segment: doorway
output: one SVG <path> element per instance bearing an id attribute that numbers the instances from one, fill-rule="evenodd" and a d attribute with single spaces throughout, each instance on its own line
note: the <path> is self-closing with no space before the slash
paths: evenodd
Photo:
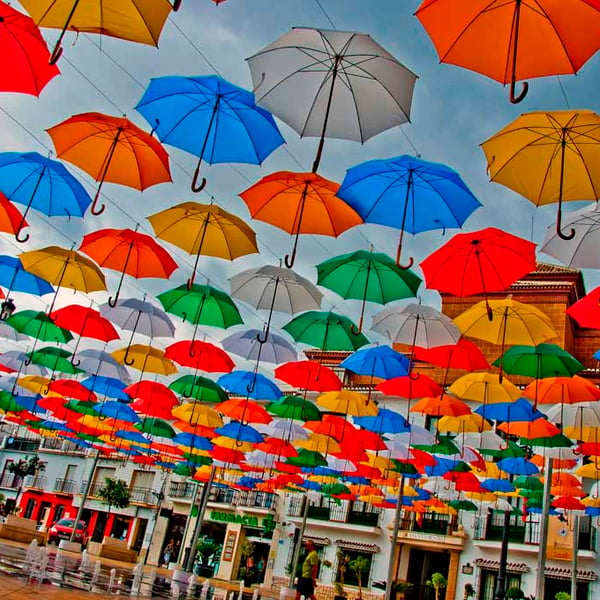
<path id="1" fill-rule="evenodd" d="M 108 515 L 106 512 L 97 512 L 96 520 L 94 525 L 94 529 L 92 534 L 91 541 L 100 543 L 103 542 L 104 534 L 106 526 Z"/>
<path id="2" fill-rule="evenodd" d="M 449 569 L 449 562 L 450 556 L 449 552 L 440 552 L 425 550 L 417 548 L 412 548 L 410 552 L 409 564 L 407 576 L 407 580 L 414 585 L 411 591 L 407 596 L 410 600 L 434 600 L 435 596 L 435 592 L 433 588 L 425 584 L 434 573 L 441 573 L 447 580 Z"/>

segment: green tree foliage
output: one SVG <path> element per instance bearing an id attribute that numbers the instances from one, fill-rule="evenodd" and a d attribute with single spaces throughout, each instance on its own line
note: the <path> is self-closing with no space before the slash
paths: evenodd
<path id="1" fill-rule="evenodd" d="M 16 476 L 19 483 L 15 499 L 15 505 L 16 505 L 21 494 L 25 477 L 30 476 L 34 476 L 41 472 L 45 471 L 45 465 L 40 460 L 38 456 L 34 456 L 30 457 L 27 457 L 18 461 L 9 463 L 7 467 L 8 471 Z"/>
<path id="2" fill-rule="evenodd" d="M 353 572 L 355 573 L 357 578 L 359 591 L 358 592 L 358 596 L 359 600 L 362 600 L 362 585 L 363 577 L 367 574 L 370 567 L 370 561 L 363 556 L 358 556 L 351 560 L 348 565 Z"/>
<path id="3" fill-rule="evenodd" d="M 120 509 L 128 507 L 130 503 L 130 492 L 125 481 L 119 479 L 106 477 L 104 485 L 98 490 L 98 495 L 108 507 L 107 512 L 110 513 L 111 508 L 115 507 Z"/>
<path id="4" fill-rule="evenodd" d="M 433 573 L 430 580 L 426 581 L 426 585 L 433 588 L 435 593 L 435 600 L 440 600 L 441 594 L 441 590 L 447 587 L 447 581 L 445 577 L 442 573 L 437 572 Z"/>

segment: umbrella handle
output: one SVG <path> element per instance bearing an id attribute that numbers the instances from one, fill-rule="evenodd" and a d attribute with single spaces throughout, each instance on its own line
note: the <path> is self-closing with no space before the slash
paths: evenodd
<path id="1" fill-rule="evenodd" d="M 62 35 L 57 42 L 53 50 L 51 56 L 50 54 L 49 63 L 51 65 L 55 65 L 58 61 L 62 55 L 63 51 L 63 49 L 61 43 Z"/>
<path id="2" fill-rule="evenodd" d="M 102 185 L 101 183 L 97 190 L 90 208 L 90 211 L 92 215 L 97 216 L 103 213 L 106 207 L 103 203 L 100 207 L 101 208 L 97 208 L 97 205 Z"/>
<path id="3" fill-rule="evenodd" d="M 414 264 L 414 257 L 409 257 L 409 260 L 407 264 L 405 265 L 401 264 L 398 262 L 396 263 L 399 268 L 403 270 L 407 270 L 411 268 Z"/>
<path id="4" fill-rule="evenodd" d="M 526 81 L 522 83 L 522 88 L 521 92 L 517 95 L 515 95 L 516 82 L 513 77 L 510 84 L 510 90 L 509 99 L 511 103 L 516 104 L 521 102 L 526 96 L 528 92 L 529 85 Z"/>
<path id="5" fill-rule="evenodd" d="M 181 6 L 182 0 L 174 0 L 173 4 L 172 9 L 174 12 L 177 12 Z"/>
<path id="6" fill-rule="evenodd" d="M 198 184 L 199 173 L 200 169 L 200 161 L 196 168 L 192 179 L 191 188 L 192 192 L 197 193 L 201 192 L 205 188 L 207 184 L 206 178 L 202 177 L 200 184 Z"/>
<path id="7" fill-rule="evenodd" d="M 575 237 L 576 233 L 575 229 L 573 228 L 570 229 L 569 233 L 563 233 L 561 225 L 561 213 L 560 208 L 557 215 L 556 230 L 557 235 L 562 239 L 567 241 L 572 239 Z"/>
<path id="8" fill-rule="evenodd" d="M 79 366 L 81 362 L 79 359 L 75 359 L 74 356 L 72 356 L 70 361 L 71 363 L 74 367 L 78 367 Z"/>
<path id="9" fill-rule="evenodd" d="M 268 340 L 269 332 L 269 328 L 267 325 L 267 327 L 263 332 L 259 333 L 256 334 L 256 339 L 258 343 L 262 345 L 266 343 Z"/>
<path id="10" fill-rule="evenodd" d="M 19 243 L 24 243 L 28 241 L 30 237 L 30 236 L 27 232 L 22 238 L 21 236 L 22 228 L 20 227 L 16 233 L 15 236 L 15 240 Z"/>
<path id="11" fill-rule="evenodd" d="M 109 297 L 108 302 L 109 306 L 112 308 L 113 308 L 117 305 L 119 294 L 120 293 L 117 293 L 114 298 L 111 296 Z"/>
<path id="12" fill-rule="evenodd" d="M 126 365 L 131 366 L 135 361 L 135 359 L 129 357 L 128 352 L 129 352 L 129 348 L 128 348 L 123 358 L 123 361 Z"/>

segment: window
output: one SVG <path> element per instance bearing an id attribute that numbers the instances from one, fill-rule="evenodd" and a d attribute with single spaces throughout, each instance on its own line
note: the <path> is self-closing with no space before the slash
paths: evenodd
<path id="1" fill-rule="evenodd" d="M 496 587 L 498 572 L 494 571 L 482 570 L 481 575 L 481 583 L 479 587 L 479 595 L 478 600 L 494 600 L 495 598 Z M 521 574 L 507 574 L 506 584 L 505 588 L 507 592 L 510 588 L 521 588 Z"/>
<path id="2" fill-rule="evenodd" d="M 369 587 L 373 556 L 372 553 L 343 548 L 338 549 L 343 553 L 345 566 L 345 570 L 338 556 L 336 563 L 335 576 L 335 582 L 341 582 L 342 575 L 345 585 L 358 586 L 360 576 L 360 582 L 362 587 Z"/>

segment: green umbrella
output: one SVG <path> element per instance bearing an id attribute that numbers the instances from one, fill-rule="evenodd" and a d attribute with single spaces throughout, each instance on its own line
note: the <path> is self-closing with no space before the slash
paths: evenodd
<path id="1" fill-rule="evenodd" d="M 411 271 L 400 267 L 392 258 L 385 254 L 359 250 L 354 252 L 332 258 L 317 265 L 318 278 L 317 283 L 335 292 L 345 299 L 357 299 L 362 301 L 358 330 L 362 330 L 365 306 L 367 301 L 383 304 L 396 300 L 415 296 L 422 280 Z"/>
<path id="2" fill-rule="evenodd" d="M 497 459 L 513 457 L 511 458 L 526 457 L 526 452 L 519 445 L 512 441 L 508 441 L 506 447 L 498 450 L 488 449 L 483 448 L 478 451 L 483 454 L 489 455 Z"/>
<path id="3" fill-rule="evenodd" d="M 26 409 L 15 402 L 14 398 L 10 391 L 4 390 L 0 390 L 0 410 L 7 412 L 21 412 Z"/>
<path id="4" fill-rule="evenodd" d="M 64 408 L 68 409 L 75 412 L 85 415 L 92 415 L 97 417 L 98 413 L 97 412 L 98 403 L 90 401 L 70 400 L 64 403 Z"/>
<path id="5" fill-rule="evenodd" d="M 319 466 L 324 466 L 328 463 L 321 453 L 304 449 L 299 450 L 298 456 L 288 457 L 285 462 L 292 465 L 300 467 L 313 468 Z"/>
<path id="6" fill-rule="evenodd" d="M 452 500 L 448 502 L 448 505 L 456 510 L 469 511 L 473 512 L 478 510 L 477 505 L 472 502 L 468 500 Z"/>
<path id="7" fill-rule="evenodd" d="M 57 326 L 45 313 L 32 310 L 24 310 L 13 314 L 10 318 L 6 319 L 6 323 L 13 327 L 18 332 L 43 341 L 55 341 L 59 343 L 67 343 L 73 339 L 72 334 L 67 330 Z"/>
<path id="8" fill-rule="evenodd" d="M 543 482 L 539 478 L 531 476 L 521 475 L 514 480 L 513 484 L 515 488 L 519 489 L 538 490 L 542 490 L 544 486 Z"/>
<path id="9" fill-rule="evenodd" d="M 302 397 L 289 395 L 285 396 L 274 402 L 269 402 L 265 407 L 268 412 L 280 417 L 303 421 L 317 421 L 321 420 L 321 413 L 316 405 Z"/>
<path id="10" fill-rule="evenodd" d="M 135 428 L 142 432 L 153 436 L 171 439 L 177 435 L 175 431 L 167 421 L 158 418 L 146 417 L 134 425 Z"/>
<path id="11" fill-rule="evenodd" d="M 450 437 L 438 435 L 438 439 L 436 444 L 432 445 L 422 445 L 414 444 L 414 447 L 417 449 L 426 451 L 432 453 L 449 455 L 460 454 L 461 452 L 460 448 L 454 444 Z"/>
<path id="12" fill-rule="evenodd" d="M 553 436 L 541 437 L 529 439 L 521 438 L 521 442 L 523 445 L 550 448 L 555 448 L 570 447 L 574 445 L 573 441 L 561 433 Z"/>
<path id="13" fill-rule="evenodd" d="M 192 463 L 196 468 L 201 466 L 210 465 L 213 463 L 213 459 L 207 456 L 191 453 L 184 453 L 184 457 L 188 463 Z"/>
<path id="14" fill-rule="evenodd" d="M 188 465 L 184 463 L 180 463 L 171 471 L 175 474 L 187 477 L 193 476 L 195 472 L 195 468 Z"/>
<path id="15" fill-rule="evenodd" d="M 296 341 L 302 342 L 325 351 L 353 351 L 369 343 L 368 339 L 361 333 L 353 322 L 346 317 L 332 312 L 316 311 L 308 311 L 297 316 L 283 327 Z"/>
<path id="16" fill-rule="evenodd" d="M 46 367 L 53 372 L 58 372 L 70 374 L 74 374 L 83 373 L 84 371 L 74 366 L 69 359 L 72 355 L 72 353 L 57 347 L 45 347 L 26 354 L 31 363 Z"/>
<path id="17" fill-rule="evenodd" d="M 392 458 L 392 460 L 394 467 L 392 471 L 401 473 L 407 475 L 416 475 L 418 472 L 417 468 L 413 464 L 401 461 L 397 459 Z"/>
<path id="18" fill-rule="evenodd" d="M 320 491 L 323 494 L 331 495 L 348 494 L 352 491 L 345 485 L 341 483 L 332 483 L 328 484 L 322 484 Z"/>
<path id="19" fill-rule="evenodd" d="M 536 346 L 522 345 L 513 346 L 492 364 L 496 366 L 501 366 L 506 373 L 528 376 L 537 379 L 548 377 L 570 377 L 584 369 L 584 365 L 569 353 L 556 344 L 543 343 Z"/>
<path id="20" fill-rule="evenodd" d="M 222 402 L 228 399 L 227 393 L 217 384 L 213 381 L 205 377 L 190 375 L 183 375 L 167 386 L 173 391 L 180 395 L 197 401 L 217 403 Z"/>

